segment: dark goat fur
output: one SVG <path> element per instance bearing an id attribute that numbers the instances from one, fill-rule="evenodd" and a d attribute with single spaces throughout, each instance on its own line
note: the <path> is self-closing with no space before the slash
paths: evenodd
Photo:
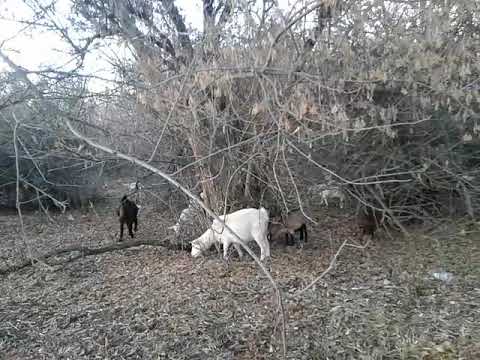
<path id="1" fill-rule="evenodd" d="M 124 195 L 121 200 L 121 204 L 117 210 L 117 216 L 119 217 L 120 227 L 120 237 L 119 241 L 122 241 L 123 237 L 124 224 L 126 223 L 128 228 L 129 234 L 134 239 L 134 235 L 132 229 L 132 225 L 134 225 L 134 231 L 137 232 L 138 228 L 138 221 L 137 217 L 138 213 L 138 208 L 136 204 L 132 201 L 127 198 L 127 195 Z"/>
<path id="2" fill-rule="evenodd" d="M 285 234 L 285 242 L 287 246 L 293 246 L 295 243 L 295 239 L 294 235 L 296 231 L 300 231 L 300 242 L 303 243 L 303 241 L 308 242 L 308 236 L 306 223 L 305 218 L 300 211 L 293 211 L 286 216 L 281 222 L 274 218 L 269 224 L 269 229 L 268 233 L 269 241 L 277 241 L 280 235 Z"/>
<path id="3" fill-rule="evenodd" d="M 360 212 L 358 216 L 357 222 L 359 227 L 361 231 L 361 235 L 362 239 L 365 235 L 369 235 L 373 239 L 376 231 L 381 221 L 378 219 L 382 217 L 381 212 L 374 210 L 370 207 Z"/>

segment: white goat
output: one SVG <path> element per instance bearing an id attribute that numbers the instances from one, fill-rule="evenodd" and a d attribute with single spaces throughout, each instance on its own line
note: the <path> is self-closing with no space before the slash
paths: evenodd
<path id="1" fill-rule="evenodd" d="M 220 219 L 225 221 L 226 225 L 239 236 L 243 243 L 246 244 L 253 240 L 259 245 L 261 253 L 260 260 L 262 261 L 266 258 L 270 258 L 270 247 L 267 238 L 269 214 L 265 208 L 261 207 L 260 209 L 250 208 L 242 209 L 226 215 L 219 216 Z M 232 243 L 239 254 L 240 259 L 243 257 L 243 251 L 235 236 L 220 222 L 216 219 L 214 219 L 212 226 L 199 237 L 192 241 L 192 249 L 191 254 L 193 258 L 197 257 L 203 252 L 208 249 L 216 242 L 223 243 L 224 259 L 228 261 L 228 248 Z"/>
<path id="2" fill-rule="evenodd" d="M 175 225 L 168 227 L 168 229 L 172 230 L 177 234 L 178 234 L 182 225 L 186 223 L 191 223 L 196 213 L 198 213 L 202 210 L 203 210 L 194 200 L 190 199 L 189 201 L 189 205 L 187 208 L 183 209 L 178 220 L 177 221 Z M 203 191 L 200 195 L 203 201 L 204 199 L 205 201 L 205 195 Z"/>
<path id="3" fill-rule="evenodd" d="M 124 184 L 126 183 L 122 184 L 127 187 L 130 191 L 139 190 L 143 189 L 143 185 L 139 182 L 132 182 L 134 183 L 130 183 Z"/>
<path id="4" fill-rule="evenodd" d="M 345 200 L 345 196 L 343 192 L 340 187 L 336 185 L 319 184 L 313 186 L 309 188 L 310 191 L 319 194 L 321 197 L 321 202 L 325 204 L 328 208 L 328 199 L 339 198 L 339 204 L 340 208 L 343 208 Z"/>
<path id="5" fill-rule="evenodd" d="M 169 229 L 173 229 L 176 234 L 178 234 L 182 225 L 186 223 L 188 223 L 192 221 L 194 217 L 197 212 L 197 209 L 191 201 L 190 204 L 187 208 L 183 209 L 178 220 L 177 220 L 176 224 L 170 227 L 167 228 Z"/>
<path id="6" fill-rule="evenodd" d="M 328 207 L 328 203 L 327 198 L 338 198 L 339 200 L 339 204 L 340 208 L 343 208 L 345 199 L 345 195 L 339 187 L 332 187 L 332 188 L 321 191 L 322 202 Z"/>

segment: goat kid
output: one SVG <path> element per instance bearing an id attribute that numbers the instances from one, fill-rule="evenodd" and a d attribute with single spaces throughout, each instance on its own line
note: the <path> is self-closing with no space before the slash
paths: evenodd
<path id="1" fill-rule="evenodd" d="M 120 227 L 120 236 L 119 241 L 122 241 L 123 237 L 124 224 L 126 224 L 128 228 L 129 234 L 133 239 L 134 237 L 132 229 L 132 225 L 134 225 L 134 231 L 137 232 L 138 228 L 138 222 L 137 215 L 138 217 L 139 208 L 134 202 L 128 199 L 127 195 L 124 195 L 121 200 L 121 204 L 117 210 L 117 216 L 119 217 Z"/>
<path id="2" fill-rule="evenodd" d="M 260 209 L 250 208 L 242 209 L 226 215 L 218 217 L 237 234 L 245 245 L 251 241 L 255 241 L 259 245 L 261 253 L 260 258 L 261 262 L 270 257 L 270 247 L 267 238 L 269 214 L 265 208 L 261 207 Z M 223 244 L 224 259 L 228 262 L 228 249 L 232 243 L 239 255 L 240 259 L 243 258 L 243 250 L 236 237 L 218 220 L 214 219 L 211 227 L 204 232 L 201 236 L 192 241 L 192 246 L 191 255 L 195 258 L 207 250 L 216 242 Z"/>
<path id="3" fill-rule="evenodd" d="M 172 230 L 178 235 L 181 229 L 184 224 L 191 224 L 194 219 L 195 215 L 199 214 L 201 211 L 205 217 L 206 215 L 206 211 L 193 200 L 191 198 L 189 201 L 189 205 L 187 208 L 183 209 L 175 225 L 168 227 L 169 230 Z M 203 191 L 200 195 L 201 200 L 205 200 L 206 198 L 205 194 Z"/>
<path id="4" fill-rule="evenodd" d="M 315 193 L 320 195 L 321 199 L 321 203 L 328 207 L 328 199 L 332 199 L 337 198 L 339 201 L 339 207 L 342 208 L 344 207 L 345 195 L 340 187 L 336 185 L 330 184 L 332 185 L 324 184 L 318 184 L 309 188 L 309 192 Z"/>
<path id="5" fill-rule="evenodd" d="M 361 232 L 361 236 L 362 240 L 367 235 L 373 240 L 375 236 L 376 231 L 380 225 L 384 220 L 384 215 L 380 212 L 369 207 L 370 208 L 364 209 L 360 213 L 357 218 L 357 223 L 359 228 Z"/>
<path id="6" fill-rule="evenodd" d="M 308 242 L 308 236 L 306 224 L 306 220 L 301 211 L 297 210 L 290 213 L 283 219 L 280 217 L 273 218 L 269 225 L 269 237 L 270 241 L 278 241 L 281 236 L 285 235 L 285 241 L 287 246 L 293 246 L 295 243 L 295 232 L 300 231 L 300 244 L 303 245 L 303 241 Z"/>

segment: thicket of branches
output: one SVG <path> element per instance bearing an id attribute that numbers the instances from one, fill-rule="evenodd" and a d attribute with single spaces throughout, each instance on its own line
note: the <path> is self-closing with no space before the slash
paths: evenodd
<path id="1" fill-rule="evenodd" d="M 82 89 L 75 83 L 65 82 L 59 86 L 41 82 L 36 84 L 37 92 L 33 92 L 28 85 L 9 74 L 2 74 L 0 81 L 3 90 L 0 108 L 0 125 L 1 141 L 0 145 L 1 161 L 0 184 L 1 206 L 16 208 L 17 177 L 20 207 L 34 209 L 58 209 L 63 210 L 88 205 L 88 201 L 97 200 L 104 163 L 96 158 L 94 149 L 89 149 L 80 141 L 62 129 L 62 123 L 64 116 L 68 117 L 77 112 L 83 112 L 80 108 L 74 110 Z"/>
<path id="2" fill-rule="evenodd" d="M 42 80 L 34 86 L 75 80 L 85 83 L 89 78 L 80 74 L 85 56 L 97 46 L 119 38 L 131 49 L 132 59 L 113 61 L 118 74 L 115 88 L 105 94 L 90 94 L 85 88 L 58 103 L 55 92 L 41 91 L 41 101 L 62 109 L 53 122 L 43 123 L 42 128 L 63 139 L 62 119 L 75 118 L 85 133 L 110 147 L 162 167 L 180 181 L 207 194 L 208 206 L 222 213 L 225 202 L 230 209 L 263 203 L 275 210 L 308 205 L 307 186 L 325 182 L 326 174 L 343 186 L 353 203 L 375 208 L 403 220 L 450 214 L 476 214 L 480 205 L 478 192 L 480 72 L 478 54 L 480 35 L 479 4 L 474 0 L 446 1 L 393 1 L 323 0 L 299 2 L 292 12 L 282 15 L 274 1 L 203 1 L 204 29 L 200 35 L 189 30 L 174 1 L 94 1 L 73 0 L 69 27 L 62 27 L 55 20 L 55 7 L 40 7 L 42 1 L 28 1 L 40 14 L 36 22 L 60 34 L 70 46 L 78 67 L 67 73 L 52 69 L 36 74 Z M 25 98 L 20 103 L 33 114 L 25 114 L 25 123 L 49 106 L 35 107 L 28 101 L 40 102 L 38 92 L 33 99 Z M 2 102 L 2 112 L 11 113 L 16 104 L 13 88 Z M 19 82 L 19 69 L 12 66 L 12 81 Z M 30 145 L 51 154 L 54 148 L 44 148 L 31 140 Z"/>

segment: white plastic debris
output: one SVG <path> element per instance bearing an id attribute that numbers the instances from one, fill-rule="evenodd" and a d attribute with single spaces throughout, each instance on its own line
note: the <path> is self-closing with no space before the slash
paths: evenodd
<path id="1" fill-rule="evenodd" d="M 437 272 L 432 272 L 432 275 L 435 279 L 440 280 L 445 282 L 449 282 L 453 280 L 453 276 L 454 277 L 452 273 L 444 271 L 441 271 Z"/>

